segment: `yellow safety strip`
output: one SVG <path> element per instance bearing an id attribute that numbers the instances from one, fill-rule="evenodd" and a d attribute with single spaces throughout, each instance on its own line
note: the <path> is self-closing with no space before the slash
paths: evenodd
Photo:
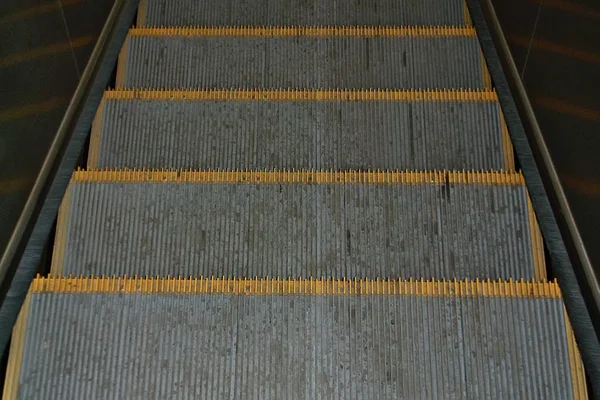
<path id="1" fill-rule="evenodd" d="M 105 100 L 209 100 L 288 101 L 326 101 L 330 100 L 345 101 L 460 101 L 483 102 L 498 102 L 497 92 L 490 90 L 448 90 L 444 89 L 436 90 L 391 90 L 383 89 L 361 90 L 344 90 L 336 89 L 332 90 L 310 89 L 299 90 L 289 89 L 272 90 L 268 89 L 214 89 L 176 90 L 160 89 L 156 90 L 134 89 L 107 90 L 104 95 Z"/>
<path id="2" fill-rule="evenodd" d="M 536 281 L 490 280 L 434 280 L 340 279 L 292 279 L 268 278 L 260 279 L 214 278 L 128 277 L 109 278 L 101 277 L 80 278 L 68 277 L 43 277 L 39 276 L 30 285 L 30 293 L 112 293 L 145 294 L 177 293 L 184 294 L 244 294 L 253 295 L 268 294 L 359 295 L 409 295 L 465 297 L 506 297 L 529 298 L 561 298 L 561 293 L 557 282 Z"/>
<path id="3" fill-rule="evenodd" d="M 460 27 L 446 27 L 424 26 L 417 27 L 409 26 L 379 26 L 375 27 L 365 26 L 260 26 L 224 26 L 212 27 L 192 26 L 190 27 L 141 27 L 133 28 L 129 31 L 130 36 L 249 36 L 318 36 L 355 36 L 370 37 L 374 36 L 397 37 L 432 36 L 463 36 L 476 37 L 475 28 L 466 26 Z"/>
<path id="4" fill-rule="evenodd" d="M 524 178 L 521 172 L 483 171 L 454 171 L 450 172 L 442 171 L 415 172 L 405 171 L 280 171 L 248 171 L 236 170 L 232 171 L 206 170 L 115 170 L 108 169 L 88 170 L 79 169 L 73 173 L 72 182 L 144 182 L 201 183 L 345 183 L 402 184 L 420 183 L 443 184 L 447 183 L 456 184 L 524 185 Z"/>

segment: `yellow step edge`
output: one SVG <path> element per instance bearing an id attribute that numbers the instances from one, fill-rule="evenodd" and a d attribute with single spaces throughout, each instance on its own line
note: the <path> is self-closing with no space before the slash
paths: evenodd
<path id="1" fill-rule="evenodd" d="M 396 171 L 307 171 L 303 170 L 295 171 L 284 170 L 264 171 L 235 170 L 231 171 L 213 170 L 148 170 L 78 169 L 72 175 L 72 182 L 143 182 L 200 183 L 349 183 L 396 184 L 411 184 L 421 183 L 442 184 L 446 183 L 455 184 L 524 185 L 524 178 L 521 172 L 485 171 L 428 171 L 424 172 Z"/>
<path id="2" fill-rule="evenodd" d="M 253 279 L 189 277 L 172 278 L 168 277 L 117 277 L 113 278 L 97 277 L 65 277 L 55 276 L 43 277 L 39 276 L 30 285 L 30 293 L 107 293 L 152 294 L 169 293 L 192 294 L 245 294 L 252 295 L 297 294 L 320 295 L 405 295 L 467 297 L 553 298 L 561 298 L 561 292 L 556 280 L 549 282 L 545 281 L 481 280 L 428 280 L 348 279 L 301 279 L 259 278 Z"/>
<path id="3" fill-rule="evenodd" d="M 370 37 L 374 36 L 395 37 L 440 36 L 461 36 L 476 37 L 475 28 L 468 26 L 457 27 L 453 26 L 337 26 L 215 26 L 190 26 L 188 27 L 137 27 L 130 29 L 129 36 L 272 36 L 288 37 L 293 36 L 311 36 L 315 37 L 336 36 L 357 36 Z"/>
<path id="4" fill-rule="evenodd" d="M 296 90 L 292 89 L 215 89 L 177 90 L 160 89 L 156 90 L 138 89 L 115 89 L 104 92 L 104 100 L 222 100 L 276 101 L 280 100 L 287 101 L 326 101 L 330 100 L 347 101 L 461 101 L 484 102 L 498 102 L 497 93 L 493 90 L 450 90 L 446 89 L 418 90 L 388 90 L 384 89 L 354 90 L 332 89 L 333 90 L 315 89 Z"/>

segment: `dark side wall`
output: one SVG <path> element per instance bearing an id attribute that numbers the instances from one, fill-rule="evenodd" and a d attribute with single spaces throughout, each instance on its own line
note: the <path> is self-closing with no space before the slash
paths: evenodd
<path id="1" fill-rule="evenodd" d="M 492 0 L 513 55 L 566 192 L 593 263 L 600 275 L 600 181 L 600 2 L 596 0 Z"/>

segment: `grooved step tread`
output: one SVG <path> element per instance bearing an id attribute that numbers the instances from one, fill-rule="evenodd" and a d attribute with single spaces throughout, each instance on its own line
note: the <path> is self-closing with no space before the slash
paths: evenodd
<path id="1" fill-rule="evenodd" d="M 477 37 L 471 34 L 438 36 L 401 34 L 389 36 L 355 35 L 288 35 L 266 36 L 262 34 L 245 35 L 232 31 L 211 35 L 188 35 L 181 31 L 179 35 L 158 36 L 151 34 L 129 36 L 120 55 L 116 83 L 118 88 L 171 88 L 186 89 L 209 88 L 241 88 L 264 89 L 288 88 L 409 89 L 439 88 L 452 89 L 489 89 L 489 75 L 482 58 Z"/>
<path id="2" fill-rule="evenodd" d="M 545 268 L 539 233 L 520 174 L 432 173 L 222 172 L 80 171 L 74 178 L 60 210 L 52 271 L 56 274 L 182 276 L 192 275 L 219 276 L 389 278 L 401 277 L 470 278 L 545 278 Z"/>
<path id="3" fill-rule="evenodd" d="M 318 91 L 218 90 L 172 91 L 117 90 L 107 92 L 94 122 L 88 160 L 88 168 L 122 168 L 283 169 L 423 169 L 513 169 L 515 159 L 495 91 Z"/>
<path id="4" fill-rule="evenodd" d="M 145 399 L 149 397 L 172 398 L 176 396 L 210 398 L 369 398 L 388 399 L 425 397 L 454 398 L 540 398 L 585 399 L 585 377 L 556 283 L 506 282 L 480 283 L 396 282 L 397 287 L 429 288 L 432 294 L 320 294 L 227 294 L 218 289 L 212 293 L 188 290 L 211 280 L 172 280 L 166 291 L 145 294 L 143 280 L 121 279 L 105 285 L 115 290 L 100 291 L 100 280 L 51 278 L 35 280 L 13 340 L 4 398 L 29 397 L 42 393 L 51 398 L 84 397 Z M 441 295 L 444 286 L 489 287 L 488 295 L 453 292 Z M 353 282 L 337 282 L 348 287 Z M 538 287 L 537 295 L 529 290 Z"/>

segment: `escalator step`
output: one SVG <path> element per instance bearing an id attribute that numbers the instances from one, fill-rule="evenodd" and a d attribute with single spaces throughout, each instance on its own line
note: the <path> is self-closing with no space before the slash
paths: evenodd
<path id="1" fill-rule="evenodd" d="M 521 175 L 500 173 L 402 173 L 248 172 L 207 172 L 79 171 L 74 177 L 61 208 L 56 237 L 52 273 L 61 275 L 150 276 L 302 277 L 437 278 L 545 278 L 545 267 L 539 231 Z"/>
<path id="2" fill-rule="evenodd" d="M 209 25 L 238 26 L 242 25 L 265 26 L 281 25 L 288 26 L 299 26 L 312 24 L 341 26 L 356 25 L 405 25 L 458 26 L 468 24 L 469 20 L 464 0 L 378 0 L 362 1 L 358 0 L 344 1 L 300 0 L 283 1 L 275 0 L 241 0 L 234 3 L 217 0 L 141 0 L 138 15 L 137 26 L 184 26 Z"/>
<path id="3" fill-rule="evenodd" d="M 239 90 L 175 91 L 126 91 L 107 91 L 94 124 L 88 160 L 88 168 L 131 168 L 276 169 L 420 169 L 424 170 L 443 169 L 457 170 L 468 169 L 515 169 L 512 147 L 495 92 L 487 91 L 265 91 Z"/>
<path id="4" fill-rule="evenodd" d="M 35 280 L 14 335 L 6 393 L 18 391 L 21 398 L 93 398 L 162 399 L 169 398 L 254 399 L 337 398 L 352 399 L 445 398 L 510 399 L 519 398 L 572 399 L 585 397 L 585 379 L 557 283 L 545 283 L 335 282 L 279 282 L 188 280 L 159 281 L 126 279 L 117 280 L 52 278 Z M 304 294 L 282 294 L 287 286 Z"/>
<path id="5" fill-rule="evenodd" d="M 368 89 L 372 88 L 407 89 L 441 88 L 452 89 L 488 89 L 489 80 L 474 29 L 469 28 L 358 28 L 196 28 L 132 29 L 121 53 L 117 73 L 117 87 L 134 88 L 169 88 L 173 89 L 222 88 L 271 88 Z"/>

